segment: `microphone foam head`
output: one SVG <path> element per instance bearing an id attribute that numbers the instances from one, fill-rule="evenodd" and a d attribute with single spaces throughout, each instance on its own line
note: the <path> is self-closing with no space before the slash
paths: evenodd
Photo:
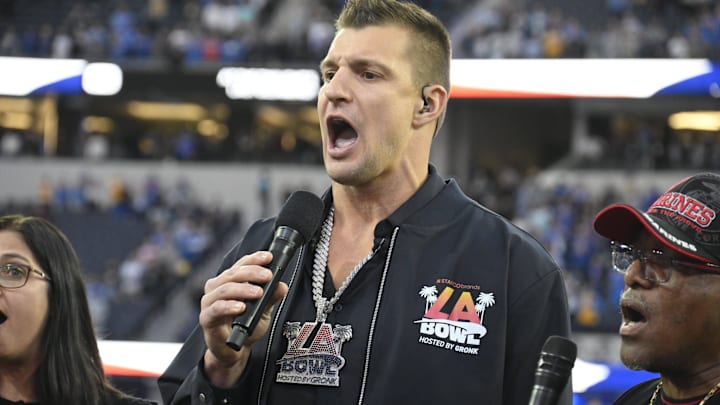
<path id="1" fill-rule="evenodd" d="M 276 227 L 285 226 L 297 231 L 301 234 L 304 240 L 308 240 L 312 237 L 319 227 L 323 219 L 324 205 L 321 199 L 313 193 L 306 191 L 296 191 L 291 194 L 278 215 L 276 222 Z"/>
<path id="2" fill-rule="evenodd" d="M 564 337 L 554 335 L 547 338 L 540 354 L 535 374 L 535 385 L 551 390 L 556 394 L 563 390 L 571 374 L 577 353 L 577 348 L 575 343 Z"/>
<path id="3" fill-rule="evenodd" d="M 551 353 L 558 356 L 565 358 L 573 362 L 577 355 L 577 346 L 573 341 L 563 337 L 554 335 L 548 337 L 543 347 L 542 351 L 546 353 Z"/>

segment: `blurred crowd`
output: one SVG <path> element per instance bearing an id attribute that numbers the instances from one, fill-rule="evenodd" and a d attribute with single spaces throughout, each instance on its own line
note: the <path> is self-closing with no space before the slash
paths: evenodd
<path id="1" fill-rule="evenodd" d="M 622 168 L 626 170 L 720 170 L 720 138 L 717 131 L 684 129 L 674 130 L 669 126 L 666 117 L 645 117 L 629 114 L 620 113 L 610 115 L 599 120 L 590 120 L 590 134 L 579 142 L 577 153 L 565 162 L 568 167 L 581 168 Z M 601 121 L 599 125 L 593 125 L 591 121 Z"/>
<path id="2" fill-rule="evenodd" d="M 566 184 L 562 182 L 542 187 L 536 180 L 537 172 L 509 166 L 504 166 L 490 170 L 477 170 L 466 189 L 475 200 L 505 216 L 530 233 L 548 249 L 564 272 L 574 331 L 616 332 L 620 321 L 618 299 L 623 287 L 622 275 L 613 271 L 610 260 L 610 246 L 607 240 L 597 235 L 590 227 L 595 215 L 604 207 L 613 203 L 627 203 L 644 210 L 661 194 L 661 190 L 628 182 L 627 186 L 620 189 L 610 186 L 601 190 L 590 190 L 583 184 Z M 576 172 L 581 177 L 582 170 Z"/>
<path id="3" fill-rule="evenodd" d="M 682 58 L 697 57 L 715 59 L 720 55 L 720 7 L 712 2 L 676 2 L 629 0 L 591 1 L 579 3 L 572 1 L 543 2 L 539 1 L 517 2 L 496 2 L 482 1 L 471 3 L 462 15 L 452 21 L 451 27 L 453 36 L 455 57 L 462 58 Z"/>
<path id="4" fill-rule="evenodd" d="M 143 330 L 146 321 L 156 311 L 163 310 L 169 293 L 194 275 L 210 255 L 224 253 L 222 240 L 231 232 L 238 232 L 242 227 L 242 213 L 236 210 L 225 210 L 198 202 L 190 184 L 181 180 L 171 187 L 162 187 L 154 176 L 148 175 L 140 187 L 133 189 L 120 176 L 105 184 L 99 184 L 90 177 L 84 175 L 77 179 L 54 183 L 44 180 L 40 182 L 36 201 L 4 201 L 0 207 L 0 214 L 20 213 L 44 217 L 56 223 L 69 237 L 78 251 L 86 278 L 89 300 L 96 331 L 100 337 L 112 339 L 136 339 Z M 108 193 L 107 204 L 99 202 L 98 193 Z"/>
<path id="5" fill-rule="evenodd" d="M 0 56 L 79 57 L 91 60 L 138 61 L 164 61 L 176 66 L 211 62 L 231 64 L 238 63 L 316 63 L 325 52 L 334 32 L 333 21 L 344 0 L 171 0 L 37 1 L 2 0 L 2 12 L 0 18 Z M 456 58 L 556 58 L 560 57 L 601 58 L 677 58 L 700 57 L 716 59 L 720 56 L 720 6 L 711 1 L 586 0 L 580 8 L 574 1 L 418 0 L 420 4 L 439 16 L 450 29 Z"/>
<path id="6" fill-rule="evenodd" d="M 480 165 L 471 172 L 466 190 L 476 200 L 507 217 L 535 236 L 550 252 L 565 271 L 575 330 L 586 330 L 615 332 L 620 321 L 617 302 L 624 283 L 622 277 L 613 271 L 610 262 L 609 245 L 605 239 L 596 235 L 591 227 L 595 215 L 607 205 L 621 202 L 630 204 L 644 211 L 663 191 L 629 181 L 623 188 L 589 189 L 597 186 L 559 183 L 549 187 L 541 187 L 536 183 L 537 169 L 511 166 L 484 168 Z M 555 169 L 582 174 L 585 169 L 602 169 L 632 177 L 634 173 L 705 171 L 720 171 L 720 139 L 716 131 L 671 130 L 664 119 L 619 114 L 603 120 L 602 125 L 590 125 L 590 135 L 580 142 L 588 143 L 555 164 Z"/>

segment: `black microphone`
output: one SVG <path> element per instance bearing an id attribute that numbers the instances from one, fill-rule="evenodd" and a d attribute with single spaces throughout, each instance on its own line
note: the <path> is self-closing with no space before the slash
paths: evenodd
<path id="1" fill-rule="evenodd" d="M 577 354 L 577 348 L 575 343 L 568 339 L 560 336 L 549 336 L 545 342 L 539 357 L 537 368 L 535 372 L 535 379 L 529 405 L 555 405 L 564 389 L 571 374 Z"/>
<path id="2" fill-rule="evenodd" d="M 312 237 L 321 224 L 324 210 L 324 206 L 322 200 L 314 194 L 306 191 L 296 191 L 290 195 L 280 212 L 276 220 L 276 232 L 268 250 L 272 253 L 273 259 L 267 267 L 273 272 L 273 277 L 264 287 L 263 295 L 257 300 L 246 302 L 246 308 L 244 313 L 236 317 L 232 323 L 233 329 L 225 344 L 236 351 L 240 350 L 245 340 L 252 332 L 266 309 L 275 290 L 289 262 L 299 247 Z"/>

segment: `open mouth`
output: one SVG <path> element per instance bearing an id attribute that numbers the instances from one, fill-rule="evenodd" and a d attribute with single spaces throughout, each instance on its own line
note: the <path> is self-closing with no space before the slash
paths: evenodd
<path id="1" fill-rule="evenodd" d="M 7 317 L 4 313 L 0 312 L 0 324 L 4 323 L 7 319 Z"/>
<path id="2" fill-rule="evenodd" d="M 329 136 L 330 146 L 337 148 L 345 148 L 355 143 L 357 139 L 357 133 L 350 123 L 341 118 L 330 118 L 328 121 Z"/>
<path id="3" fill-rule="evenodd" d="M 621 304 L 621 312 L 624 324 L 638 323 L 642 323 L 647 321 L 645 315 L 641 311 L 641 310 L 631 305 L 627 304 Z"/>

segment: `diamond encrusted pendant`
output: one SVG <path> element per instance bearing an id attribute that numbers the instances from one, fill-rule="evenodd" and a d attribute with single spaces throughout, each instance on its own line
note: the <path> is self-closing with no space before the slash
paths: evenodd
<path id="1" fill-rule="evenodd" d="M 343 343 L 352 338 L 352 327 L 348 325 L 337 325 L 333 328 L 330 324 L 323 322 L 306 322 L 302 324 L 298 322 L 286 322 L 283 328 L 283 334 L 288 340 L 288 349 L 281 359 L 277 361 L 279 368 L 276 378 L 276 382 L 309 385 L 335 387 L 340 386 L 340 376 L 339 372 L 345 364 L 345 360 L 341 353 Z M 316 329 L 316 333 L 312 336 Z"/>

